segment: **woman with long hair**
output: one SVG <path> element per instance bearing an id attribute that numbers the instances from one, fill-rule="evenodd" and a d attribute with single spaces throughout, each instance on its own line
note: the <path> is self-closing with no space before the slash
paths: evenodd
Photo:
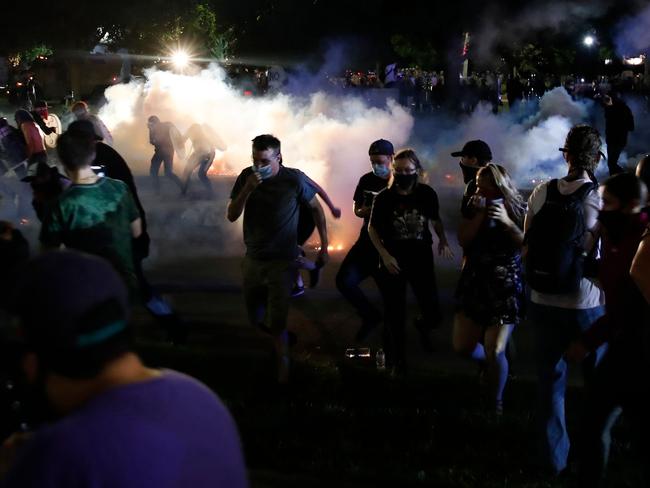
<path id="1" fill-rule="evenodd" d="M 438 194 L 429 186 L 421 182 L 424 172 L 416 153 L 409 148 L 396 153 L 392 169 L 392 179 L 388 187 L 375 197 L 368 229 L 370 237 L 381 258 L 381 264 L 378 280 L 385 308 L 384 342 L 387 362 L 398 373 L 405 373 L 405 342 L 406 290 L 407 284 L 411 285 L 422 315 L 416 322 L 423 348 L 428 351 L 432 350 L 429 335 L 431 330 L 439 325 L 441 318 L 434 268 L 432 228 L 439 238 L 438 253 L 448 258 L 452 256 L 439 214 Z"/>
<path id="2" fill-rule="evenodd" d="M 514 328 L 523 316 L 524 288 L 522 277 L 521 248 L 523 241 L 523 225 L 526 209 L 524 201 L 504 167 L 490 162 L 485 167 L 481 168 L 476 176 L 477 190 L 470 202 L 475 211 L 473 219 L 464 219 L 459 230 L 459 242 L 465 253 L 465 259 L 457 292 L 458 306 L 453 328 L 453 344 L 455 351 L 487 364 L 488 381 L 496 414 L 501 414 L 503 410 L 503 395 L 508 373 L 508 362 L 505 354 L 507 342 Z"/>

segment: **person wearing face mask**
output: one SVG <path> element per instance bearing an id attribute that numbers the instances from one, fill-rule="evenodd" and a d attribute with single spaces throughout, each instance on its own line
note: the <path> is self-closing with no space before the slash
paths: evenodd
<path id="1" fill-rule="evenodd" d="M 393 166 L 393 178 L 390 186 L 377 195 L 372 208 L 368 233 L 381 259 L 379 282 L 385 309 L 384 340 L 387 364 L 391 365 L 398 375 L 406 372 L 405 343 L 406 296 L 407 283 L 411 285 L 422 315 L 416 322 L 422 344 L 427 350 L 432 350 L 429 337 L 430 331 L 441 323 L 441 316 L 434 270 L 432 227 L 439 239 L 438 254 L 450 259 L 453 255 L 449 246 L 439 214 L 439 206 L 437 194 L 431 187 L 419 181 L 424 170 L 415 152 L 410 149 L 404 149 L 396 154 Z"/>
<path id="2" fill-rule="evenodd" d="M 647 437 L 650 433 L 650 420 L 647 413 L 650 406 L 647 400 L 650 393 L 647 382 L 648 366 L 647 351 L 644 350 L 645 325 L 643 318 L 647 304 L 642 294 L 630 274 L 630 269 L 648 222 L 647 214 L 641 212 L 642 205 L 646 203 L 647 191 L 644 183 L 631 173 L 620 173 L 610 178 L 603 184 L 602 191 L 603 206 L 598 217 L 602 239 L 602 256 L 599 268 L 599 278 L 605 293 L 605 314 L 569 348 L 567 355 L 571 360 L 580 360 L 603 344 L 608 343 L 608 349 L 596 367 L 592 379 L 587 386 L 587 396 L 583 413 L 582 440 L 579 459 L 579 471 L 580 487 L 599 487 L 607 465 L 611 437 L 610 432 L 622 408 L 623 414 L 634 432 L 634 440 L 641 451 L 640 459 L 647 460 L 650 453 L 647 443 Z M 645 461 L 646 477 L 650 472 Z"/>
<path id="3" fill-rule="evenodd" d="M 481 140 L 473 140 L 466 143 L 461 150 L 451 154 L 452 157 L 460 157 L 459 165 L 461 169 L 465 186 L 464 192 L 461 205 L 461 214 L 463 218 L 468 219 L 473 218 L 473 207 L 469 205 L 469 201 L 476 194 L 476 176 L 480 168 L 484 166 L 492 160 L 492 155 L 491 150 L 487 143 Z"/>
<path id="4" fill-rule="evenodd" d="M 487 365 L 487 375 L 496 415 L 500 415 L 503 410 L 503 393 L 507 379 L 509 366 L 506 351 L 508 340 L 514 328 L 522 320 L 525 300 L 520 248 L 523 242 L 523 222 L 526 207 L 525 202 L 504 168 L 493 163 L 489 163 L 478 171 L 476 179 L 476 195 L 469 201 L 474 218 L 462 220 L 459 232 L 459 241 L 464 250 L 465 259 L 457 292 L 458 308 L 454 319 L 453 344 L 455 351 Z"/>
<path id="5" fill-rule="evenodd" d="M 391 176 L 391 166 L 394 154 L 394 148 L 392 143 L 384 139 L 378 139 L 371 144 L 368 151 L 372 170 L 360 178 L 353 197 L 354 205 L 354 214 L 364 220 L 358 239 L 350 249 L 343 261 L 336 276 L 336 286 L 345 299 L 353 306 L 356 312 L 361 319 L 361 326 L 357 332 L 355 338 L 357 342 L 363 342 L 382 320 L 382 314 L 363 292 L 359 285 L 368 278 L 372 277 L 376 280 L 379 263 L 379 256 L 369 237 L 367 228 L 375 195 L 387 187 Z"/>
<path id="6" fill-rule="evenodd" d="M 277 378 L 279 383 L 286 384 L 289 379 L 289 338 L 287 323 L 291 289 L 294 282 L 296 260 L 299 251 L 298 240 L 298 222 L 301 204 L 308 203 L 311 207 L 321 242 L 317 260 L 324 264 L 329 260 L 327 229 L 323 210 L 316 196 L 316 190 L 304 173 L 296 169 L 286 167 L 282 164 L 281 143 L 276 137 L 266 134 L 253 138 L 252 151 L 253 166 L 243 170 L 235 182 L 227 208 L 227 219 L 234 223 L 244 213 L 244 241 L 246 248 L 246 255 L 243 262 L 243 292 L 250 324 L 271 333 L 278 361 Z"/>

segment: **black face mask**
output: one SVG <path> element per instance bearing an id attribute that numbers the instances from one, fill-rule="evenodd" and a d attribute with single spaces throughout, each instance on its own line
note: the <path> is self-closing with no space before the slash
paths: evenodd
<path id="1" fill-rule="evenodd" d="M 418 175 L 416 174 L 407 175 L 399 174 L 394 174 L 394 180 L 395 184 L 402 190 L 409 190 L 417 181 Z"/>
<path id="2" fill-rule="evenodd" d="M 612 242 L 619 242 L 624 236 L 628 221 L 627 216 L 619 210 L 601 211 L 599 213 L 598 219 L 606 230 L 607 231 L 607 235 Z"/>
<path id="3" fill-rule="evenodd" d="M 459 165 L 461 168 L 463 176 L 463 180 L 465 184 L 467 184 L 475 180 L 479 169 L 479 167 L 470 166 L 459 163 Z"/>

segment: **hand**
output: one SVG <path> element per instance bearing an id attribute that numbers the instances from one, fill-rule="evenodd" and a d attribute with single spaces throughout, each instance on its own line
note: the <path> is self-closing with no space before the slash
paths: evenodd
<path id="1" fill-rule="evenodd" d="M 589 353 L 589 351 L 586 347 L 582 341 L 577 340 L 571 343 L 565 354 L 566 359 L 571 362 L 577 363 L 583 361 Z"/>
<path id="2" fill-rule="evenodd" d="M 509 216 L 504 204 L 502 203 L 491 204 L 488 210 L 488 216 L 489 218 L 508 226 L 512 225 L 513 223 Z"/>
<path id="3" fill-rule="evenodd" d="M 317 266 L 321 267 L 328 263 L 330 258 L 327 248 L 327 246 L 322 246 L 318 253 L 316 260 Z"/>
<path id="4" fill-rule="evenodd" d="M 342 213 L 341 209 L 337 207 L 335 207 L 331 209 L 331 212 L 335 219 L 339 219 L 341 217 Z"/>
<path id="5" fill-rule="evenodd" d="M 247 187 L 248 191 L 252 192 L 262 181 L 262 179 L 260 175 L 257 171 L 253 171 L 251 175 L 247 178 L 245 185 Z"/>
<path id="6" fill-rule="evenodd" d="M 393 256 L 388 253 L 386 253 L 381 256 L 384 264 L 389 273 L 395 275 L 399 274 L 401 270 L 397 261 Z"/>
<path id="7" fill-rule="evenodd" d="M 476 194 L 475 194 L 470 197 L 468 204 L 471 208 L 472 207 L 477 210 L 480 209 L 485 209 L 486 207 L 486 198 L 480 195 Z"/>
<path id="8" fill-rule="evenodd" d="M 440 241 L 438 245 L 438 254 L 446 259 L 451 259 L 455 256 L 449 245 L 447 241 Z"/>

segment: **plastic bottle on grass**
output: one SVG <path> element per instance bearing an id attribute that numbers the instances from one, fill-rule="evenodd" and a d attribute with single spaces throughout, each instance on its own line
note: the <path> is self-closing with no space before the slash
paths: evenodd
<path id="1" fill-rule="evenodd" d="M 386 369 L 386 361 L 385 354 L 384 350 L 380 348 L 377 352 L 376 355 L 376 362 L 377 370 L 382 371 Z"/>

